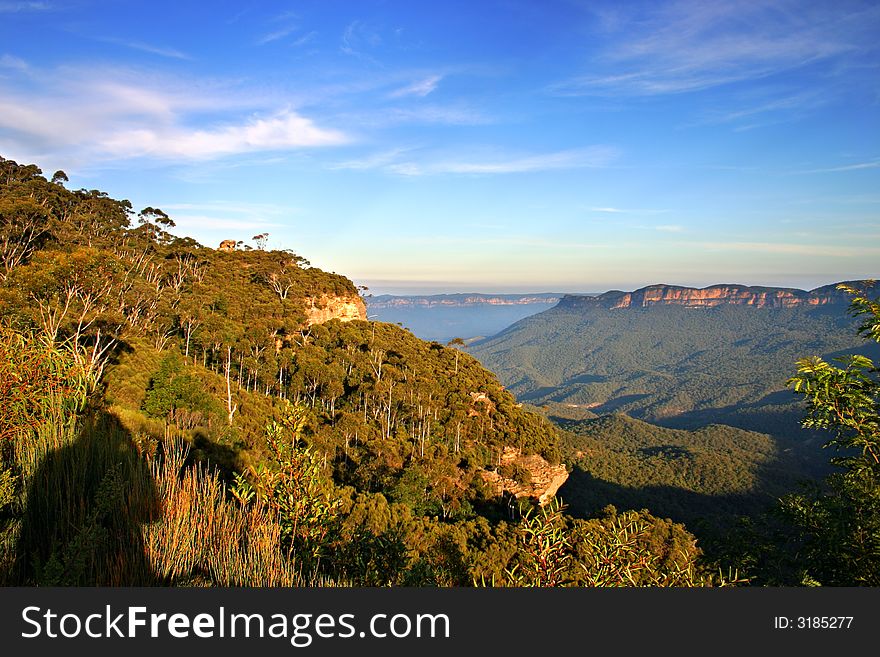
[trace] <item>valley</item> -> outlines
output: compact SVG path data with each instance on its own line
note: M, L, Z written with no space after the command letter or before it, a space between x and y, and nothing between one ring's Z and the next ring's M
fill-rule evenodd
M470 293L415 296L401 296L387 295L369 296L365 299L369 314L379 321L401 324L422 339L438 341L445 344L455 338L467 340L494 335L516 321L554 306L565 295L558 293L520 294L494 294Z

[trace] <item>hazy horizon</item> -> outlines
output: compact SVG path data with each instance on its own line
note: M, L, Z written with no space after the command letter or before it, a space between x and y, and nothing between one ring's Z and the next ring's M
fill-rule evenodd
M459 294L482 294L487 295L552 293L594 295L614 290L631 291L652 285L665 284L685 287L702 288L718 285L743 285L800 289L806 291L848 280L856 280L853 278L827 280L814 284L783 284L760 282L747 283L737 280L725 280L702 284L661 281L647 283L613 286L605 288L575 287L561 285L557 287L513 286L506 288L488 287L481 289L473 285L459 288L452 286L445 286L440 283L432 285L413 284L409 287L403 282L397 282L396 286L387 284L372 286L368 282L362 283L368 286L366 294L378 297L383 295L398 296L425 296ZM879 279L879 275L865 277L869 279Z

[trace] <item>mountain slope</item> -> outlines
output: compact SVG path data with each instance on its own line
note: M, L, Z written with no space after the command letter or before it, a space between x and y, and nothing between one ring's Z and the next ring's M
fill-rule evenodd
M611 292L595 297L566 297L554 308L522 320L493 337L472 344L468 350L494 371L520 399L536 404L555 402L579 406L601 414L617 411L670 426L694 427L716 422L782 435L800 435L798 421L802 414L784 384L798 358L812 354L830 356L857 351L878 351L860 340L853 329L855 323L846 313L846 297L831 286L812 292L720 285L707 291L655 286L631 293Z
M216 250L168 233L174 221L158 208L146 208L135 216L129 204L97 191L73 191L45 179L38 168L0 159L0 238L0 319L26 331L40 331L50 341L66 344L92 375L105 373L106 399L127 421L132 432L160 438L169 430L181 432L216 461L233 468L263 457L266 423L282 413L288 400L306 411L305 437L323 456L323 466L339 483L409 501L445 516L452 513L452 503L480 495L477 487L467 488L477 468L493 465L505 446L557 460L555 427L539 416L522 409L491 373L458 349L423 341L395 325L366 322L363 302L349 278L313 267L291 251L265 251L226 241Z

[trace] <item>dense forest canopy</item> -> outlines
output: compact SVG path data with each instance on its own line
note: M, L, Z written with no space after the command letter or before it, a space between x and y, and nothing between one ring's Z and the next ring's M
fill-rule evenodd
M794 474L803 470L794 455L781 449L770 436L723 425L709 425L693 431L664 428L619 413L586 420L558 420L565 432L562 443L563 457L574 465L573 473L559 493L569 503L572 513L588 516L609 503L624 509L648 508L691 526L728 527L738 516L762 510L775 499L795 488L798 481Z
M794 361L808 353L829 357L856 352L875 357L880 353L875 344L867 344L855 334L853 321L846 313L846 301L822 306L805 305L786 308L761 308L745 305L723 305L705 308L663 305L648 307L614 308L562 305L522 320L491 338L469 345L468 351L480 359L522 400L537 405L560 403L585 408L599 414L623 412L638 418L671 427L692 429L718 422L801 442L805 436L799 422L802 412L797 399L784 385Z

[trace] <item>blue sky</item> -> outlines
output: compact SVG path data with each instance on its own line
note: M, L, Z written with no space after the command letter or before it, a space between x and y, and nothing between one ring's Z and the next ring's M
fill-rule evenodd
M99 188L141 207L160 206L178 223L177 231L211 245L268 231L270 247L293 249L321 268L345 274L377 293L472 291L598 291L660 283L699 285L726 282L807 287L878 274L880 257L880 5L875 2L714 2L460 1L128 2L0 0L0 156L68 172L71 187Z

